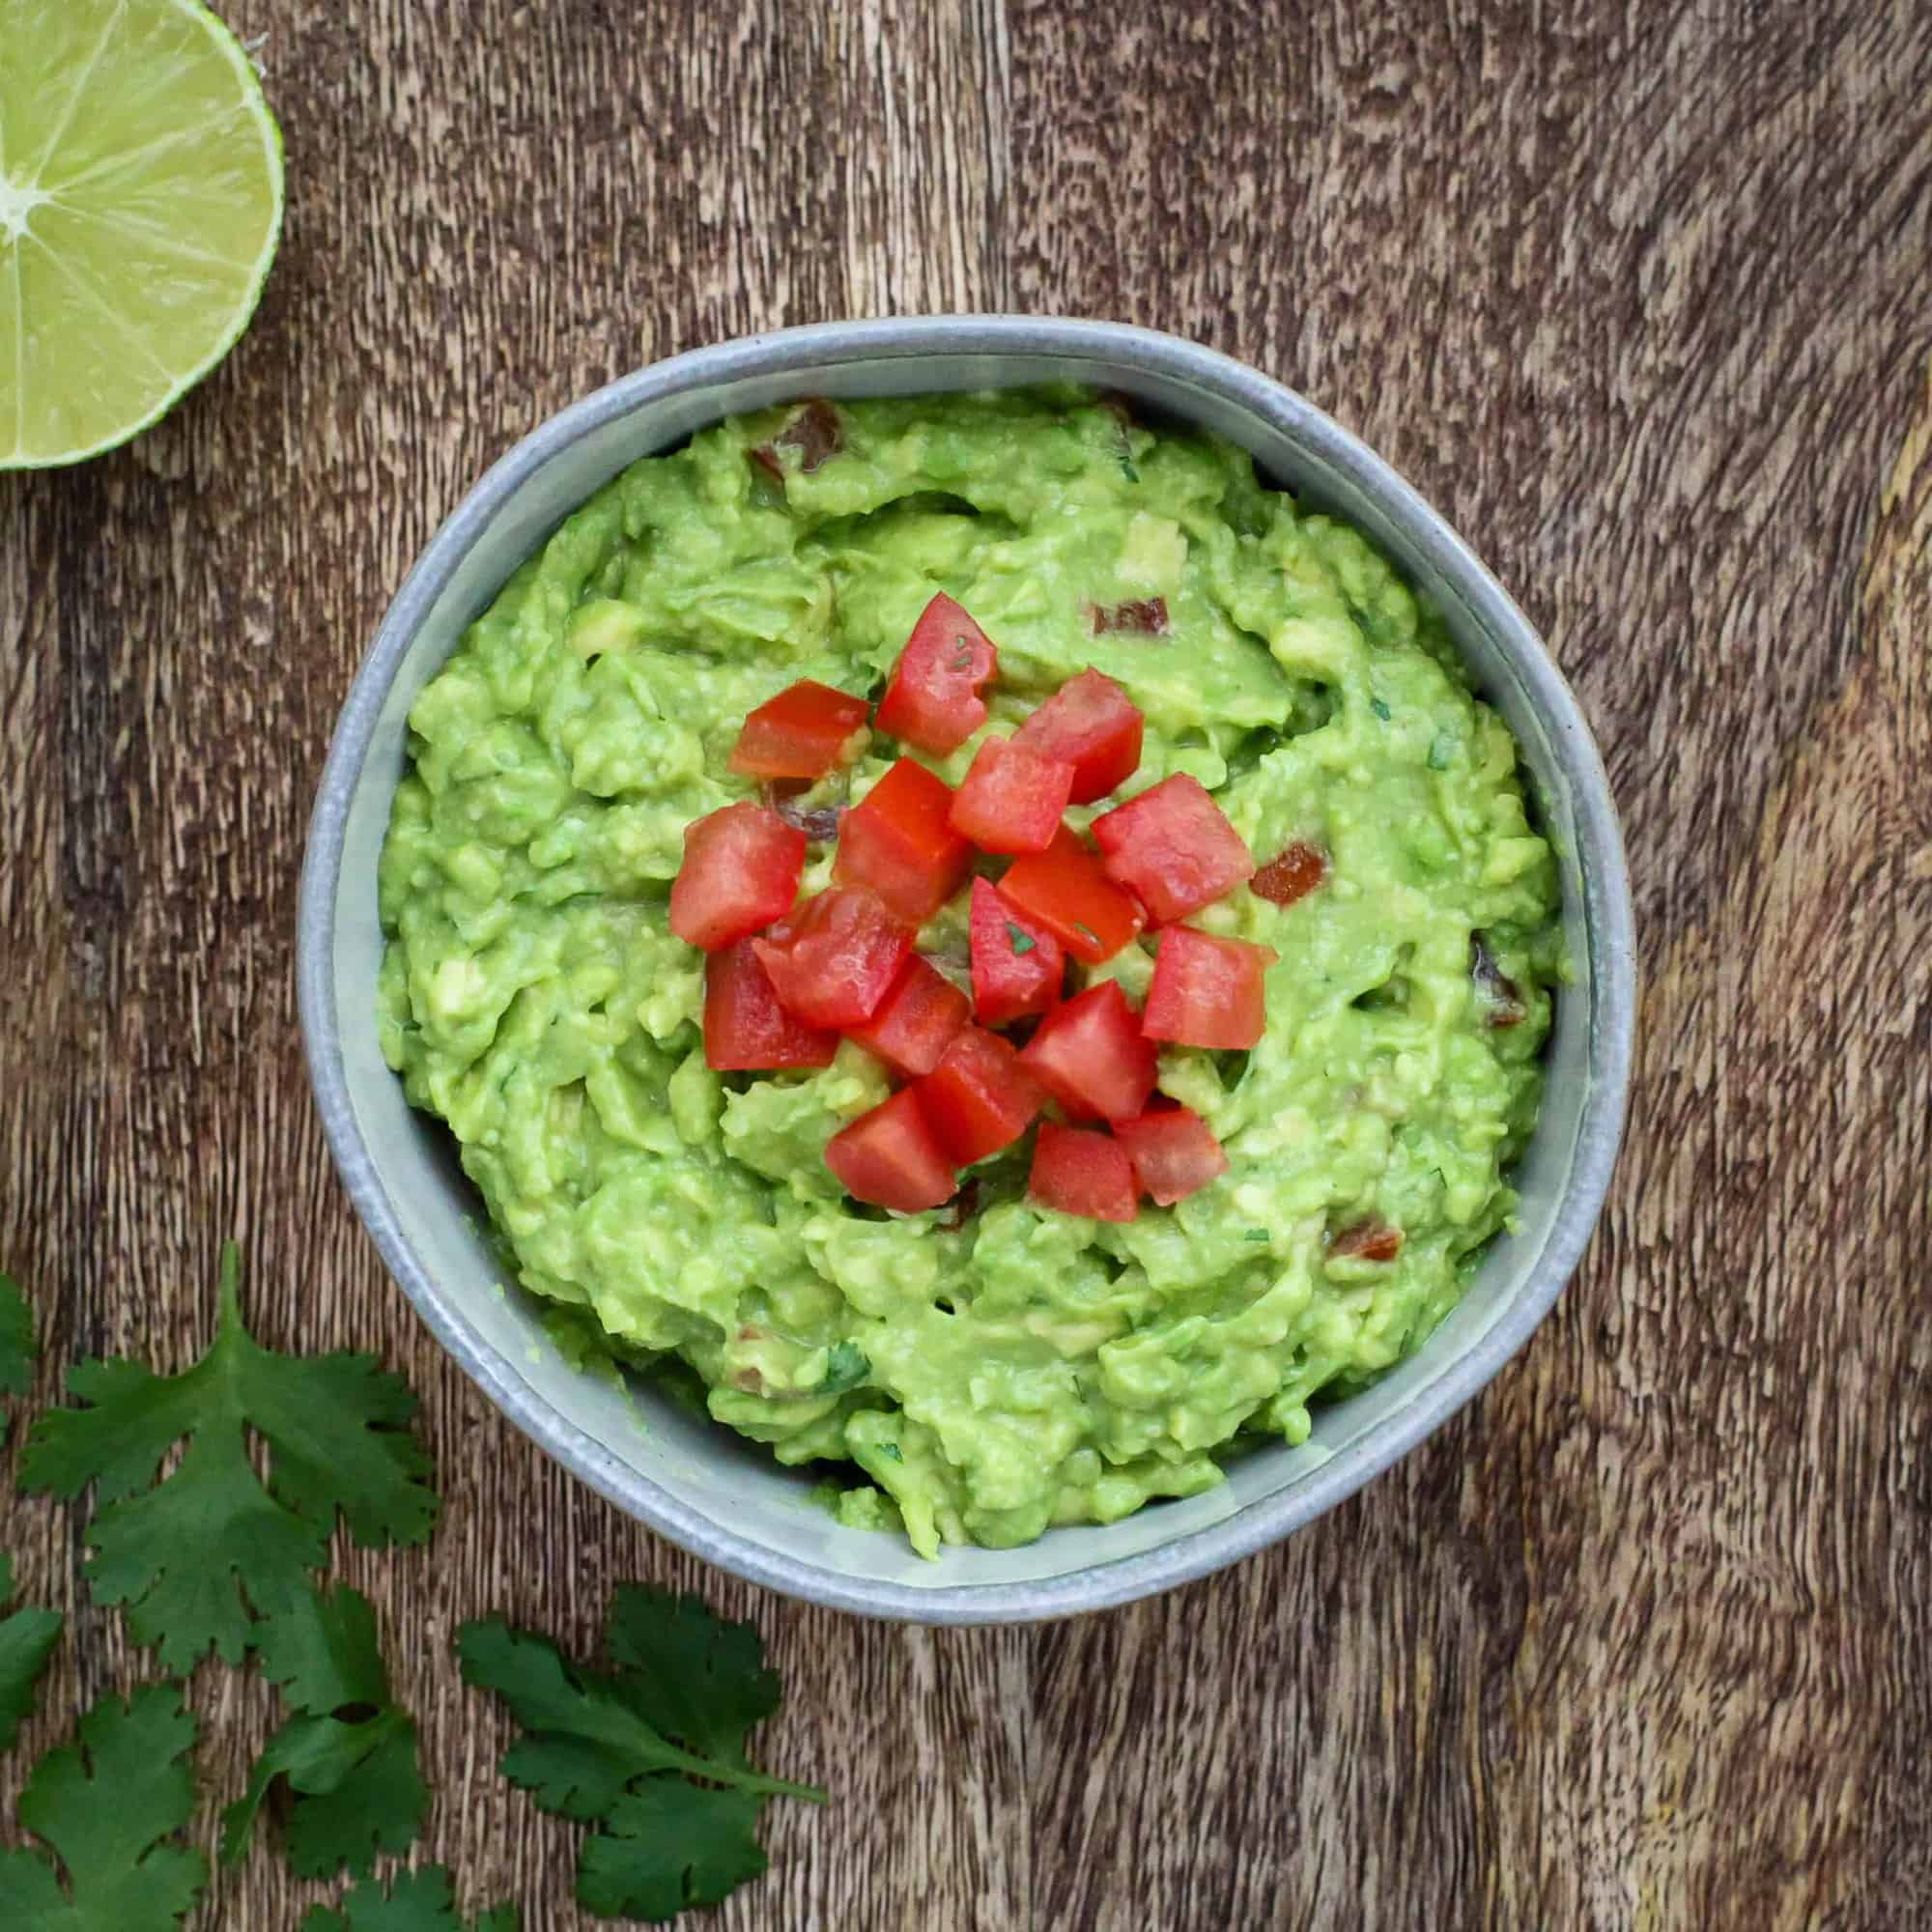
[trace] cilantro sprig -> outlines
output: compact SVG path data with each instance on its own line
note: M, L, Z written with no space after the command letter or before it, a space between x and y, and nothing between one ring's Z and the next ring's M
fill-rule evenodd
M697 1598L627 1585L615 1594L605 1639L611 1667L599 1670L566 1658L548 1640L495 1616L464 1625L457 1649L467 1682L498 1694L526 1734L502 1759L502 1773L545 1809L595 1826L581 1851L576 1896L594 1915L662 1920L688 1907L715 1903L767 1866L755 1831L761 1804L774 1795L823 1803L823 1790L769 1776L748 1764L748 1732L778 1710L781 1692L752 1625L721 1621Z
M36 1764L17 1804L19 1823L47 1845L51 1854L25 1848L0 1853L0 1923L11 1932L173 1932L207 1885L208 1869L201 1853L178 1841L194 1805L194 1782L185 1758L196 1740L196 1720L183 1706L181 1686L171 1683L143 1686L127 1698L105 1697L78 1720L78 1743L54 1748Z
M23 1608L0 1619L0 1749L10 1748L32 1707L34 1689L59 1636L64 1620L60 1612L44 1609ZM0 1610L4 1610L14 1593L11 1560L0 1552Z
M262 1349L245 1330L239 1309L240 1254L232 1242L222 1249L218 1334L207 1354L187 1372L165 1378L126 1357L82 1363L70 1374L69 1391L88 1407L52 1410L33 1429L21 1472L22 1487L74 1498L91 1481L97 1488L87 1574L98 1603L127 1605L129 1634L172 1670L190 1670L210 1647L233 1664L258 1637L257 1621L295 1605L322 1561L339 1512L363 1546L424 1541L436 1521L440 1500L426 1483L429 1461L408 1427L417 1405L402 1379L379 1370L371 1356L343 1352L298 1359ZM271 1475L265 1487L250 1460L250 1432L269 1444ZM188 1444L173 1473L154 1484L161 1462L184 1436Z
M373 1607L361 1594L346 1586L327 1595L311 1589L295 1606L261 1625L259 1645L264 1676L280 1686L284 1701L296 1711L263 1748L243 1796L223 1812L220 1861L225 1868L240 1862L247 1851L262 1805L276 1778L285 1778L293 1796L282 1835L290 1865L299 1877L322 1877L345 1865L358 1876L368 1874L378 1854L403 1852L420 1831L430 1798L417 1765L415 1724L392 1700L378 1643Z
M37 1348L32 1308L14 1278L0 1270L0 1394L24 1395L30 1386ZM4 1423L0 1423L0 1434L4 1434Z
M339 1909L313 1906L302 1921L301 1932L519 1932L520 1915L514 1906L506 1903L485 1912L471 1921L462 1920L455 1910L449 1874L440 1865L398 1876L386 1896L377 1883L365 1882L346 1894Z

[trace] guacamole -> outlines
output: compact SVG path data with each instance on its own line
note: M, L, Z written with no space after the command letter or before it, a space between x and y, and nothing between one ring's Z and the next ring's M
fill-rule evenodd
M1143 426L1113 401L1069 389L810 405L724 422L601 489L512 578L412 708L413 767L399 787L381 868L383 1046L413 1103L446 1121L521 1283L592 1322L619 1360L696 1372L712 1416L793 1463L844 1464L838 1510L851 1523L897 1525L926 1556L948 1542L1008 1546L1214 1486L1236 1446L1307 1437L1317 1398L1357 1388L1421 1345L1515 1208L1507 1171L1531 1131L1560 952L1555 866L1527 816L1509 730L1470 691L1444 629L1361 534L1264 486L1231 444ZM1118 680L1146 717L1139 767L1113 797L1070 809L1076 828L1179 773L1206 787L1261 868L1190 921L1201 932L1270 949L1264 1036L1245 1053L1161 1044L1158 1089L1211 1127L1227 1170L1183 1199L1121 1221L1089 1220L1030 1199L1027 1139L974 1167L946 1208L897 1215L849 1197L825 1162L828 1142L894 1094L887 1067L850 1037L815 1069L718 1072L704 1053L706 956L670 930L668 901L692 823L760 791L728 765L748 714L801 679L876 699L923 611L943 591L998 647L986 724L931 767L956 786L987 734L1007 734L1090 666ZM830 884L834 828L902 754L875 721L853 763L780 803L812 835L803 891ZM1072 964L1069 990L1113 980L1138 1010L1155 968L1152 928L1098 965ZM964 893L918 933L919 950L954 976L969 953Z

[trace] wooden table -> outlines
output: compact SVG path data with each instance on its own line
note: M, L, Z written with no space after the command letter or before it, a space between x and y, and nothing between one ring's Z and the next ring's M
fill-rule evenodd
M288 138L288 232L261 316L234 356L174 417L123 452L70 472L0 478L0 1251L46 1311L43 1398L79 1353L131 1350L178 1366L209 1334L217 1241L246 1240L258 1331L280 1346L376 1349L419 1387L450 1508L434 1550L345 1563L376 1598L440 1793L423 1855L449 1860L472 1903L514 1893L535 1928L590 1925L567 1901L573 1836L493 1775L499 1720L455 1678L453 1626L494 1606L587 1644L618 1578L690 1584L767 1634L791 1699L764 1745L779 1769L836 1786L832 1807L772 1814L773 1873L706 1922L736 1928L1854 1927L1932 1923L1932 14L1907 0L1278 8L995 0L662 5L235 0ZM957 1633L870 1626L733 1584L638 1528L535 1453L440 1355L348 1210L312 1113L296 1036L290 948L302 831L328 732L361 648L412 554L485 465L546 413L625 369L721 336L831 316L1008 308L1133 319L1204 339L1291 382L1364 435L1450 514L1546 629L1599 732L1629 828L1646 972L1638 1087L1611 1208L1581 1274L1520 1360L1430 1445L1289 1545L1164 1600L1056 1628ZM0 1771L9 1805L30 1756L143 1662L76 1587L77 1515L7 1498L28 1594L75 1609L43 1719ZM193 1693L215 1726L202 1773L226 1798L271 1716L259 1681L209 1670ZM197 1923L273 1932L314 1895L261 1847Z

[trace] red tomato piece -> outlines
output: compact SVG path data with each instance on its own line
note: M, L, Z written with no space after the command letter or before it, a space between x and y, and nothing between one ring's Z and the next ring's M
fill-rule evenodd
M1208 790L1192 775L1177 774L1094 820L1093 830L1109 875L1137 894L1156 921L1173 923L1213 901L1255 873L1253 855Z
M1092 606L1091 624L1093 634L1098 636L1108 632L1123 632L1164 637L1169 632L1169 613L1163 596L1145 600L1128 601L1110 607Z
M987 719L987 708L979 691L997 674L997 650L964 608L943 593L930 600L902 649L876 714L877 728L920 749L940 755L958 748Z
M1013 743L1073 765L1071 803L1091 803L1116 789L1140 764L1144 736L1144 714L1116 680L1092 668L1073 677L1027 718L1014 734Z
M973 880L970 922L970 939L974 1007L980 1025L994 1028L1021 1017L1047 1012L1060 999L1065 974L1064 951L1051 932L1025 917L988 881L980 877Z
M1217 1138L1198 1114L1184 1107L1170 1107L1114 1123L1114 1133L1130 1159L1139 1186L1157 1204L1167 1207L1199 1191L1229 1169L1229 1160Z
M984 852L1009 854L1043 851L1051 843L1071 796L1073 766L1043 755L1012 739L990 737L982 742L951 806L951 827Z
M916 1093L938 1142L954 1164L964 1167L1001 1151L1018 1139L1038 1113L1046 1097L1009 1041L980 1027L968 1026L955 1036L934 1070L906 1091Z
M848 1036L902 1078L913 1079L932 1071L952 1037L972 1017L972 1001L923 955L914 953L869 1021L846 1031Z
M1067 952L1087 963L1100 963L1116 953L1140 932L1147 920L1139 900L1108 877L1098 859L1069 827L1063 827L1045 852L1019 856L999 882L1002 893L1014 904L1056 936Z
M677 936L706 951L714 951L754 933L788 912L797 896L807 847L805 835L755 804L740 802L705 815L686 826L682 861L669 896L669 925Z
M911 951L911 935L870 890L836 887L805 900L792 915L751 942L781 1001L793 1014L816 1027L843 1029L867 1022L884 1001Z
M750 940L742 940L707 958L703 1029L706 1063L718 1070L771 1070L794 1067L821 1067L830 1064L838 1047L838 1034L810 1026L784 1009Z
M1321 885L1326 876L1328 866L1327 857L1321 849L1301 841L1293 841L1257 869L1250 882L1255 893L1279 906L1290 906Z
M1331 1256L1339 1258L1354 1258L1378 1264L1393 1262L1400 1254L1405 1237L1402 1230L1375 1220L1369 1220L1335 1235L1329 1249Z
M1060 1125L1049 1122L1042 1123L1036 1144L1029 1183L1029 1196L1039 1205L1072 1215L1113 1222L1135 1220L1139 1208L1134 1173L1126 1151L1104 1132Z
M1186 926L1171 926L1162 931L1141 1028L1147 1037L1212 1049L1251 1049L1264 1030L1264 975L1279 957L1270 947L1208 935Z
M844 813L833 873L840 884L870 887L898 918L917 927L950 899L968 873L972 847L948 823L953 791L930 770L911 759L901 758L880 779L861 804Z
M907 1088L872 1109L830 1139L825 1150L825 1163L849 1195L900 1213L918 1212L943 1206L957 1191L957 1178L926 1121L912 1088Z
M1083 992L1047 1015L1022 1053L1023 1062L1072 1120L1129 1121L1143 1113L1157 1078L1157 1055L1119 984L1109 980Z
M869 710L865 700L813 680L797 681L748 714L728 762L730 770L758 778L816 780L857 755Z

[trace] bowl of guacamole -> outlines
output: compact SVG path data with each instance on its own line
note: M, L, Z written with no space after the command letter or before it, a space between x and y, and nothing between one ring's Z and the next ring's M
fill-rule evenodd
M1307 1522L1442 1422L1521 1344L1572 1270L1600 1207L1621 1127L1634 1000L1629 896L1613 804L1586 726L1532 628L1449 528L1373 455L1290 390L1195 345L1111 325L994 318L833 325L720 346L643 370L554 418L490 472L435 538L385 618L330 749L303 878L299 981L308 1056L334 1154L385 1260L446 1347L512 1420L623 1508L740 1575L854 1611L933 1621L1029 1619L1103 1606L1203 1574Z

